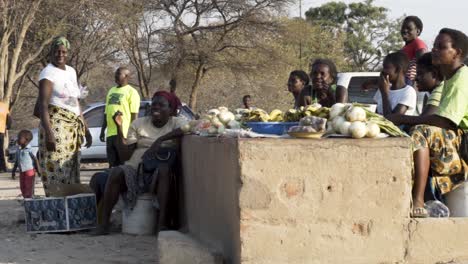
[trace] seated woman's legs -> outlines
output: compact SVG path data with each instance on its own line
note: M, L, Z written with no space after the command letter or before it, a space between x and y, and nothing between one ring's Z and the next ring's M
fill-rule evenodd
M102 199L102 224L98 228L96 234L105 234L109 232L109 227L112 210L115 205L118 201L120 193L125 192L127 187L125 181L125 176L123 170L119 167L114 167L110 172Z
M158 173L157 180L154 191L157 197L159 205L159 213L158 217L156 235L165 223L167 212L167 208L170 184L170 171L168 163L161 163L158 168Z
M415 173L413 189L412 188L413 207L416 208L424 207L424 194L429 174L430 166L430 155L429 148L423 148L414 152L413 156Z
M427 214L424 209L424 193L428 180L430 171L435 175L438 182L446 178L444 184L437 184L437 187L440 189L441 195L451 191L458 181L456 175L464 172L465 168L458 154L458 148L460 137L460 131L449 130L438 127L425 125L419 125L414 127L411 134L414 149L415 151L413 155L415 172L414 178L413 195L413 216L422 217Z
M94 174L91 178L89 184L90 187L94 192L96 196L96 202L98 205L104 193L107 180L109 175L109 171L107 170L105 171L99 172Z

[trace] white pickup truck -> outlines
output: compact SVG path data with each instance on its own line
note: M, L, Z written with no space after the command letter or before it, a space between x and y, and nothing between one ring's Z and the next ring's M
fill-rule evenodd
M377 85L380 74L379 72L343 72L338 74L338 78L337 85L345 87L348 91L348 101L369 104L374 104L373 97L378 89Z
M348 102L354 103L354 102L366 104L370 104L369 110L374 111L376 110L377 106L373 99L374 96L378 88L377 86L380 73L378 72L343 72L338 74L338 78L337 85L347 88L348 92Z

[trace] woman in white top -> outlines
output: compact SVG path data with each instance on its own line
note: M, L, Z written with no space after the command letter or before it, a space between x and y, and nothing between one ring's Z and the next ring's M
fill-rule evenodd
M39 155L38 155L44 188L46 195L49 196L49 186L52 184L67 184L80 183L79 173L80 163L79 151L84 137L86 137L86 147L90 147L92 142L92 138L82 116L79 104L80 90L77 79L76 71L71 67L66 65L67 53L70 45L67 39L63 37L59 37L53 41L50 53L50 63L41 71L39 79L39 91L38 108L41 121L39 135Z
M379 89L375 95L374 100L377 104L377 113L387 116L393 113L396 113L406 115L414 115L416 106L417 96L416 90L412 86L406 85L405 78L405 73L408 67L409 61L405 54L399 52L393 53L386 56L383 63L383 70L381 74L379 85Z

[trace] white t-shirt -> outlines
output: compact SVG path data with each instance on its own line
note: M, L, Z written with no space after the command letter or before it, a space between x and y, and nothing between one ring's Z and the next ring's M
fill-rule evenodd
M41 72L39 77L39 81L45 79L50 80L53 84L53 89L50 100L50 104L56 106L63 108L72 112L80 116L80 108L78 99L79 99L81 94L77 79L77 75L75 70L71 67L67 65L65 71L49 63Z
M391 106L391 108L393 111L398 104L404 105L408 107L408 109L404 115L414 115L416 106L417 96L416 90L411 86L407 85L407 86L401 89L395 90L389 90L389 99ZM377 104L377 113L383 114L383 110L382 95L378 89L373 99Z
M158 128L152 124L152 117L150 116L139 118L132 122L128 131L127 138L127 143L128 145L136 143L137 146L134 152L128 161L125 162L125 165L129 165L136 169L137 169L142 157L145 152L158 138L167 134L178 128L179 128L187 124L187 120L183 118L179 117L171 117L164 127ZM175 143L172 141L165 141L162 146L169 147Z

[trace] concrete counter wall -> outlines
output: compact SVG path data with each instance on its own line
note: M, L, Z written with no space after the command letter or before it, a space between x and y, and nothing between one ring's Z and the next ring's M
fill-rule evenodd
M186 225L183 229L188 229L191 235L212 248L221 252L225 258L232 261L228 263L239 263L240 255L240 232L238 191L241 187L240 176L238 143L235 139L227 140L192 136L184 138L182 147L183 151L182 159L183 164L184 206L185 212L181 213L186 219L181 220Z
M183 139L183 156L186 217L185 222L191 235L223 253L227 263L259 264L266 263L427 263L467 258L464 248L451 245L450 251L439 255L428 255L427 240L438 239L437 246L445 242L455 244L456 239L447 235L458 226L457 232L468 229L468 221L458 220L462 224L456 226L449 218L435 223L433 219L416 222L409 219L411 188L411 175L412 161L408 138L350 140L346 139L301 140L297 139L227 139L190 136ZM444 236L433 237L429 230L440 225L446 220Z

